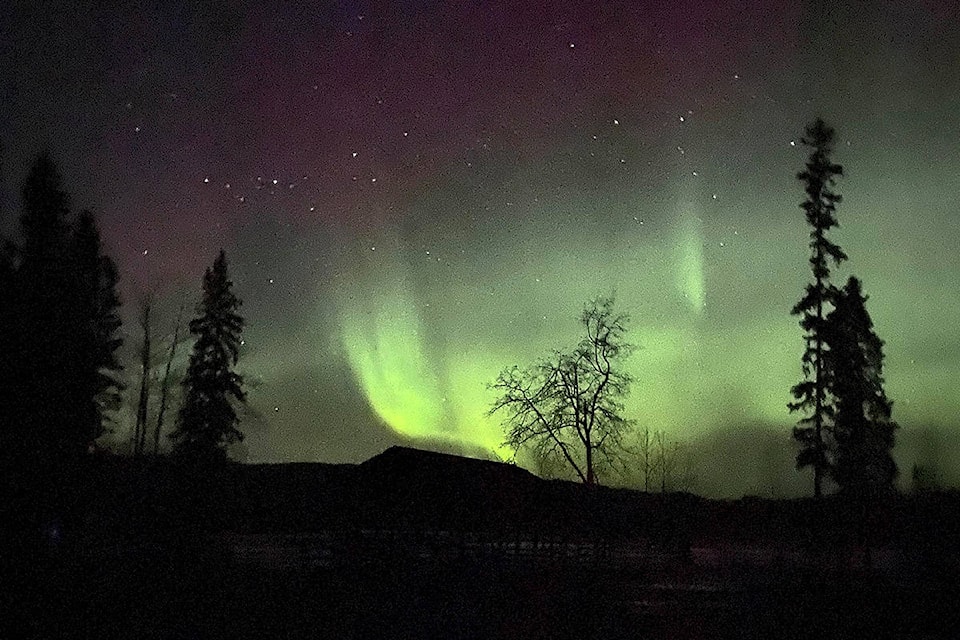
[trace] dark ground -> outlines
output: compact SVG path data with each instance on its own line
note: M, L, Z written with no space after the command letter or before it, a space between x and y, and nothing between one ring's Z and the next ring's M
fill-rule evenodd
M107 460L90 469L73 502L62 502L63 533L55 541L32 525L3 531L0 559L0 639L372 638L675 639L698 638L894 638L911 640L960 637L960 493L946 492L901 496L859 508L839 499L711 501L683 494L655 495L541 480L513 466L394 448L360 466L298 465L233 466L216 471L192 470L161 461L145 464ZM3 505L6 515L43 523L58 512L24 499ZM863 561L863 548L875 549L871 564ZM33 545L22 544L26 530L33 530Z
M26 575L8 576L7 588L16 585L16 598L6 605L21 633L5 637L130 639L137 638L596 638L606 640L635 638L956 638L959 627L960 583L950 577L929 575L920 580L900 582L891 577L860 572L827 573L794 568L709 570L679 561L655 568L593 567L582 564L487 559L388 563L381 561L299 571L276 571L241 568L224 556L196 550L173 554L154 547L113 558L86 559L52 558Z

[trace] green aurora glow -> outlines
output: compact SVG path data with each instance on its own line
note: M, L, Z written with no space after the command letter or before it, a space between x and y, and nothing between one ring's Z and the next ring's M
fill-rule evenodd
M820 0L618 2L568 1L551 10L517 0L498 3L344 2L274 7L258 2L180 11L144 10L133 20L117 20L110 5L78 12L74 3L20 3L0 30L0 83L4 175L0 185L0 232L13 225L19 179L41 146L57 157L77 208L90 205L100 215L105 243L119 263L127 308L127 371L136 371L136 301L146 290L158 291L157 324L167 332L184 291L193 301L204 267L224 247L247 323L240 367L251 381L244 456L251 461L359 462L396 443L505 457L499 420L489 417L490 384L504 367L529 364L579 340L576 316L588 299L612 293L631 320L629 338L638 347L627 365L635 380L626 416L691 444L704 494L807 493L810 485L794 470L789 388L801 378L802 331L789 313L810 277L801 185L795 177L807 153L797 142L805 124L820 114L839 132L835 159L845 166L835 240L851 256L834 278L861 277L878 334L886 341L886 388L901 428L895 453L906 480L913 462L936 465L960 486L960 70L960 10L955 0L827 2Z
M790 174L804 159L799 148L782 152L782 173L766 189L727 191L727 200L700 214L690 201L679 201L672 223L636 193L563 203L557 209L589 212L578 222L534 201L513 207L509 219L493 215L468 230L452 226L415 224L370 246L352 245L343 264L349 285L341 296L340 335L349 363L372 407L387 424L404 436L451 441L496 451L503 435L498 420L485 415L492 398L486 386L505 365L526 364L578 340L577 312L589 298L615 291L619 308L632 316L630 338L639 348L628 363L635 382L626 413L640 425L663 430L681 439L693 439L730 423L773 426L788 434L793 419L786 410L789 388L800 376L801 331L788 312L806 282L806 230L798 204L803 195ZM953 288L956 266L902 287L915 271L917 232L899 224L887 230L872 223L872 201L888 187L849 151L841 156L851 176L842 183L841 229L835 236L853 258L835 276L857 272L865 281L878 331L888 342L888 388L901 423L926 423L960 408L950 389L952 368L919 359L904 324L930 323L925 332L940 333L946 344L957 342L945 334L951 313L960 312L956 297L929 294ZM459 200L460 189L439 189L411 206L412 216ZM737 213L775 208L780 211L764 220ZM885 237L899 230L905 243L900 251ZM467 234L485 237L481 251L466 239ZM905 318L903 310L926 309L927 316ZM528 187L533 191L539 170L531 168ZM889 247L880 256L873 246Z

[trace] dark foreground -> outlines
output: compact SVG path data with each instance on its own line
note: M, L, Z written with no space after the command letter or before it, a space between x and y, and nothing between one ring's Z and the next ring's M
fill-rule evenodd
M929 574L907 580L865 570L820 571L797 567L738 567L710 568L677 557L650 567L604 562L602 568L581 562L534 562L502 558L354 562L350 565L278 570L239 565L228 554L180 548L176 553L154 546L111 558L48 557L44 565L5 578L7 627L4 637L47 638L572 638L767 638L955 638L960 625L958 582L950 576Z
M894 638L911 640L960 637L960 492L926 492L866 503L841 499L712 501L684 494L659 495L541 480L514 466L395 447L360 465L231 465L207 469L166 461L99 460L89 465L73 493L19 493L19 502L1 501L0 556L0 639L373 638L673 639L696 638Z

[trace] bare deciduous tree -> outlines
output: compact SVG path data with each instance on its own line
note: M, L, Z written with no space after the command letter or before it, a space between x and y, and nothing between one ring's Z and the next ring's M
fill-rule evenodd
M185 303L181 302L176 319L173 337L171 341L163 376L160 387L160 401L154 435L154 440L153 455L159 455L160 437L164 422L170 389L172 385L171 380L171 370L172 366L180 339L180 332Z
M645 428L637 434L637 444L631 447L629 452L635 462L634 469L639 476L639 484L645 491L658 490L662 492L691 490L693 479L690 456L680 441L671 440L664 431Z
M642 482L644 491L650 492L651 484L655 484L656 474L655 475L656 466L654 450L654 444L655 434L647 427L640 433L637 453L639 460L639 469L642 476Z
M150 392L150 376L152 352L151 347L151 332L150 317L152 305L152 297L148 295L140 301L140 324L143 334L143 339L140 352L141 366L140 387L138 399L134 434L131 448L134 456L139 456L143 454L147 427L148 403Z
M593 485L597 480L597 468L618 452L629 421L622 417L622 399L628 392L632 378L620 368L621 361L633 348L625 339L627 316L614 314L614 298L602 298L587 305L579 318L586 335L570 353L559 352L525 370L515 366L502 372L492 387L500 393L489 413L505 413L506 444L515 450L530 449L538 460L558 460L573 471L582 482Z

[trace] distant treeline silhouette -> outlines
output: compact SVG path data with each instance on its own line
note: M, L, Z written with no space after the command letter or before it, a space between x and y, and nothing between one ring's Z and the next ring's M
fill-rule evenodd
M801 205L810 228L812 280L790 314L799 315L806 345L801 361L804 379L790 389L795 400L787 408L805 413L792 433L800 448L795 461L798 469L813 468L813 496L822 497L826 480L831 482L845 494L865 498L893 492L898 470L891 454L897 425L891 418L892 403L884 393L883 342L875 333L860 279L851 276L842 289L832 284L830 266L847 260L846 253L826 236L837 225L836 208L843 198L834 191L836 178L843 175L843 168L831 160L836 132L819 118L807 126L801 141L811 150L804 170L797 174L807 196ZM612 296L588 303L580 317L584 335L572 350L557 352L527 368L507 367L490 387L499 394L489 412L502 416L507 447L530 456L541 469L566 469L587 485L597 484L601 473L623 472L625 467L642 478L642 488L666 490L669 477L675 489L689 486L692 470L679 471L681 449L677 443L667 443L662 430L636 432L636 421L623 415L623 402L633 381L623 368L623 360L633 349L627 338L627 316L615 312ZM659 472L660 481L651 484L651 477ZM659 452L652 464L654 444Z
M103 249L94 214L85 209L74 213L56 167L47 154L38 156L23 185L18 240L0 239L0 409L0 461L2 477L4 521L9 540L34 544L40 531L56 538L83 516L78 494L101 435L113 425L110 417L120 406L124 386L118 352L122 342L117 266ZM183 386L183 401L177 417L173 451L196 462L223 462L225 446L242 438L234 405L245 400L241 377L232 370L238 359L243 319L236 313L241 303L232 290L223 250L203 277L203 294L189 328L195 340ZM144 452L146 435L146 404L143 397L145 375L141 377L141 401L137 414L134 453ZM149 341L146 337L141 366L149 366ZM163 417L160 413L154 438L156 451ZM144 314L143 326L149 334L149 313Z
M120 403L124 386L117 354L121 343L117 267L103 249L94 214L87 210L74 212L51 158L41 154L24 180L18 241L4 239L0 247L0 349L0 451L9 508L30 528L61 527L64 521L78 516L74 498L84 467ZM800 446L796 466L813 469L814 495L820 497L828 480L849 496L877 497L892 491L897 470L891 455L896 427L883 386L883 343L874 331L860 280L852 276L842 288L832 284L830 267L848 258L826 235L837 224L836 209L842 198L833 189L844 168L831 161L835 132L820 119L807 126L802 141L812 152L799 176L807 197L801 205L810 227L812 281L790 313L799 315L807 346L801 359L804 379L793 387L791 410L805 412L793 434ZM633 348L627 338L627 316L616 312L612 296L587 303L579 319L584 333L572 349L557 352L527 368L508 367L491 386L499 394L490 412L503 416L507 446L532 457L542 470L564 470L590 486L617 470L640 478L644 489L666 491L689 487L694 470L684 467L682 449L659 429L638 431L634 420L625 416L623 403L632 382L622 363ZM193 343L171 440L173 453L194 463L223 464L228 446L243 439L237 408L246 400L242 377L236 373L244 322L222 249L202 279L202 296L188 325ZM141 307L140 387L131 451L135 456L147 452L149 385L148 368L153 367L150 304ZM175 335L166 363L161 402L153 433L153 453L161 453L159 441L168 402L170 370L179 336ZM934 480L920 468L913 475L916 484L929 484Z
M21 242L4 241L0 259L0 377L0 453L2 457L5 505L13 522L35 529L45 521L58 528L63 520L77 517L76 490L89 449L103 432L108 413L119 406L122 387L117 351L121 344L117 271L114 262L104 253L94 215L87 209L74 214L56 168L48 155L41 155L30 171L22 188L23 206L19 221Z

